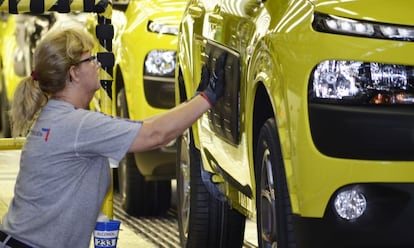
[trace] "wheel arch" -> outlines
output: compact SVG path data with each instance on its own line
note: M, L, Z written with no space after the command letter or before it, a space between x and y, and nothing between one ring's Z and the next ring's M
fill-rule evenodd
M123 76L121 68L120 64L116 65L114 69L115 75L115 91L118 93L121 89L125 87L124 82Z
M252 126L253 156L253 160L256 156L256 152L257 144L261 127L263 126L267 119L275 117L275 113L274 113L272 104L268 93L263 83L259 82L257 86L256 91L253 110Z
M178 69L177 67L176 74L176 85L175 89L176 93L176 105L180 104L186 101L191 99L193 93L191 91L191 86L186 85L186 82L192 82L192 72L184 73L183 69L180 64L177 63ZM192 126L191 130L194 140L195 147L200 150L200 144L198 134L198 122L195 122ZM185 81L187 80L191 80L191 81Z
M249 162L254 164L259 136L260 131L266 121L270 118L274 118L276 123L276 128L275 132L278 132L279 143L286 142L290 145L288 140L284 141L280 137L286 135L285 131L290 127L282 128L280 124L287 122L289 117L286 106L287 102L284 81L284 71L279 60L277 51L272 50L271 42L265 37L256 43L246 73L247 81L254 85L251 89L247 89L247 105L252 105L245 110L251 115L245 118L251 122L246 124L250 129L247 130L249 137L249 152L251 157ZM253 173L252 181L256 178ZM253 99L250 103L248 99ZM282 146L282 155L284 150Z
M274 118L276 126L275 132L277 132L278 141L281 149L283 161L283 167L285 171L286 179L288 186L289 196L294 213L298 207L297 203L298 201L296 194L296 182L295 177L287 176L290 174L289 171L293 171L291 163L286 162L290 160L290 145L291 147L289 120L289 113L286 113L287 109L286 104L287 100L284 96L283 91L284 90L282 85L280 85L282 78L278 75L274 75L278 72L273 71L272 74L267 74L272 76L267 79L273 78L272 82L268 81L258 81L255 87L254 100L252 108L251 121L250 125L251 127L251 139L250 144L252 157L250 161L252 162L251 171L253 172L251 180L256 180L256 176L254 172L256 168L254 162L257 156L257 146L258 146L260 130L269 118Z
M177 76L176 77L176 89L175 87L176 93L176 103L177 105L184 102L188 100L185 84L185 82L183 72L180 65L178 68L176 72Z
M114 94L116 98L115 101L117 111L118 109L118 108L120 104L118 97L118 93L123 89L125 90L125 85L121 67L120 66L119 64L114 67L115 83L115 94ZM128 112L128 101L127 96L125 93L125 99L126 109ZM120 113L116 113L117 115Z

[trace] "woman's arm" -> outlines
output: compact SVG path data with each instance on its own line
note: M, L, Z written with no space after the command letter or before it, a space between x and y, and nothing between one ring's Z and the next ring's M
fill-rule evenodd
M188 128L210 108L210 103L200 95L195 97L191 100L180 105L160 115L155 116L149 119L144 121L142 126L131 146L128 152L137 152L155 149L160 147L165 144L178 137L184 130Z
M137 152L150 150L158 148L176 138L188 128L212 106L224 95L225 67L226 53L224 53L217 59L214 72L211 76L206 66L203 65L200 85L198 90L203 89L201 93L194 97L189 101L181 104L164 113L150 118L144 121L142 126L135 139L129 149L129 152Z

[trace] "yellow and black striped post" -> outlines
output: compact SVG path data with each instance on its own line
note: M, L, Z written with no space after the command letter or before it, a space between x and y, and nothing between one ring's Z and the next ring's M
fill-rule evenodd
M112 114L115 108L112 100L113 98L113 70L115 59L112 50L112 42L114 35L114 29L111 23L112 9L110 6L109 8L105 8L104 12L98 14L98 24L96 27L96 36L99 41L99 51L97 55L99 60L101 64L100 79L101 84L100 97L100 105L101 111L107 114ZM102 212L111 219L113 219L113 181L112 185L106 197L102 208Z
M106 8L110 7L111 9L112 5L111 0L56 0L52 1L30 0L0 0L0 12L7 12L11 14L29 13L34 14L41 14L53 11L61 13L78 12L93 12L100 13L104 12Z
M112 11L112 0L56 0L52 1L32 0L0 0L0 12L15 14L27 13L36 14L42 14L48 12L70 13L71 12L84 12L97 13L98 23L96 27L96 37L99 42L98 54L98 58L102 65L100 77L102 88L100 92L100 110L106 114L111 115L115 108L112 103L112 99L113 93L112 89L114 60L114 56L112 52L112 40L114 36L114 30L111 23ZM0 150L21 149L25 139L23 138L0 138ZM103 205L103 213L112 219L113 217L113 186L107 196Z

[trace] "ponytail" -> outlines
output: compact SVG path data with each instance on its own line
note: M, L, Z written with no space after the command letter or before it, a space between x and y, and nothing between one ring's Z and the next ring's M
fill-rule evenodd
M11 104L10 116L12 129L12 136L15 137L22 136L26 136L31 126L36 118L39 111L42 106L47 102L47 98L43 91L40 88L38 82L34 80L32 76L30 76L23 79L18 85L15 91L12 103Z

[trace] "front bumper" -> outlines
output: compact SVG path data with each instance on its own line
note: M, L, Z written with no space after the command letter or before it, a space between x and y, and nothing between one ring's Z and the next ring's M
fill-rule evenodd
M137 153L134 154L136 164L139 170L144 177L148 180L167 180L174 179L176 175L176 145L174 142L171 146L149 151Z
M414 183L371 183L369 184L363 184L353 185L361 188L365 194L368 200L366 213L354 221L347 221L342 219L334 212L333 199L330 199L327 209L322 218L303 218L298 215L294 215L295 232L298 243L298 247L322 248L323 247L347 248L370 247L374 248L389 247L414 247L413 229L414 225Z

